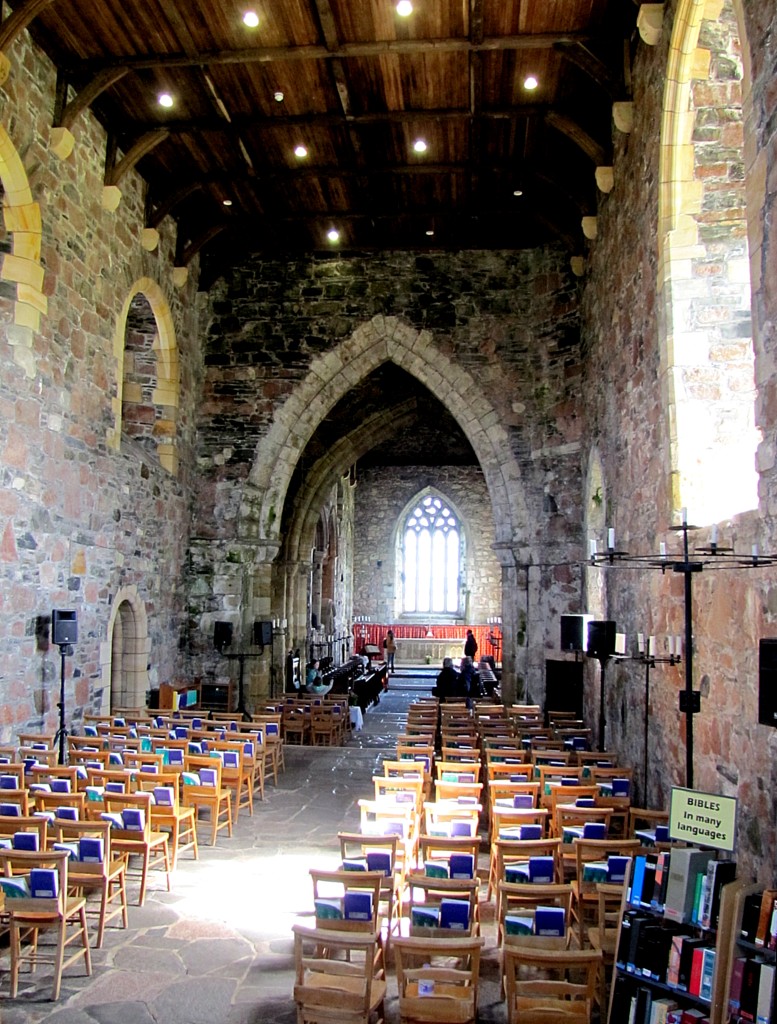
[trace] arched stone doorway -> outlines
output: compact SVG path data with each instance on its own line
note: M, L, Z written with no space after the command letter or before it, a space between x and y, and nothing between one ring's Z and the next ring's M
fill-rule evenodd
M134 587L120 589L116 596L109 625L102 675L104 682L101 705L101 713L108 714L119 708L145 706L148 687L148 663L150 648L146 610Z

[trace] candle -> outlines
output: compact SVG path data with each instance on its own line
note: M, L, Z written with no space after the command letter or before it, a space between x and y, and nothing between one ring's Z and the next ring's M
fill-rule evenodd
M615 547L615 530L611 526L608 530L608 549L612 551Z
M591 538L589 542L589 551L591 559L596 557L597 551L597 542L595 538Z
M656 640L655 636L650 636L648 639L648 654L655 654L656 648Z
M660 555L662 559L666 559L667 553L666 548L666 544L663 540L660 543Z
M637 644L639 653L644 653L644 634L638 632L637 637Z
M675 657L680 658L682 654L682 636L678 634L675 638Z
M716 524L712 526L711 533L711 545L716 547L718 539L718 528Z
M759 558L758 557L758 545L753 543L752 548L752 557L755 559Z
M682 523L683 525L687 525L687 508L683 507L681 511Z
M616 633L614 654L625 655L626 651L626 633Z

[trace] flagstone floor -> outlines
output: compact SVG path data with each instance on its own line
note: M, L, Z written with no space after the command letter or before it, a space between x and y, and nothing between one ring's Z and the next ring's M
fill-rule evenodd
M7 945L0 956L0 1019L6 1024L161 1024L291 1024L297 1019L291 995L293 980L292 922L312 913L312 894L308 871L312 865L338 866L337 831L358 829L358 798L372 795L371 775L379 770L383 755L393 748L410 700L430 690L429 679L404 672L392 679L392 687L365 717L365 728L341 748L286 746L286 769L277 786L267 785L265 802L256 802L253 817L241 812L232 839L222 833L215 847L202 844L198 863L183 855L168 894L161 875L152 878L144 907L131 906L129 930L107 928L103 949L93 951L93 975L85 978L80 964L66 972L59 1002L48 1002L48 976L43 969L24 977L17 1000L8 998ZM486 946L481 985L480 1022L505 1021L505 1009L500 997L493 922L487 906L483 915ZM398 1021L395 981L390 972L385 1024ZM131 898L138 892L133 882Z

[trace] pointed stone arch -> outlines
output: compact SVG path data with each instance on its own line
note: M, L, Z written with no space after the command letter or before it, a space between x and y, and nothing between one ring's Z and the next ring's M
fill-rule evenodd
M151 277L141 277L133 283L128 292L117 321L113 345L117 369L117 394L113 400L114 424L108 435L108 443L115 449L120 449L122 430L122 406L125 399L125 355L127 323L133 301L139 295L143 295L151 308L156 325L156 334L153 345L156 356L156 378L152 399L157 414L154 426L157 454L161 465L175 476L178 468L177 437L177 414L179 402L179 355L171 310L163 290Z
M397 318L376 316L333 350L315 358L308 373L277 414L270 429L258 445L242 508L242 530L245 537L277 544L280 528L280 513L293 472L307 442L322 419L351 388L385 362L392 361L419 380L453 413L473 448L485 476L494 516L496 542L512 542L523 537L527 521L519 469L497 411L474 377L439 348L430 332L415 329Z
M101 668L102 690L100 702L100 713L108 715L115 706L144 706L149 685L148 667L150 648L147 611L135 585L118 589L112 604L108 625L106 642L101 645Z
M758 287L763 227L763 152L756 158L750 80L750 56L740 0L678 0L669 50L661 126L659 212L659 293L663 301L662 374L669 425L673 506L692 508L696 523L715 522L757 505L756 452L760 438L755 426L754 350L751 329L752 289ZM725 68L741 59L741 73ZM714 147L716 137L721 138L720 159Z
M5 230L11 234L11 252L3 255L0 270L0 279L16 288L13 308L13 326L6 331L7 339L13 347L15 362L21 366L28 377L35 376L36 365L33 347L33 334L40 329L40 315L47 313L47 298L43 293L44 271L41 261L42 221L39 203L33 201L29 180L20 155L4 127L0 124L0 179L3 191L3 215Z

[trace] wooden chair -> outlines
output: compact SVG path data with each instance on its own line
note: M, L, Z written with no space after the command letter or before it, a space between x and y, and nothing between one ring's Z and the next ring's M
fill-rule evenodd
M380 940L377 933L368 934L340 930L311 928L296 922L293 926L294 940L295 977L293 996L296 1005L298 1024L369 1024L373 1013L379 1013L383 1018L383 1006L386 995L385 971L374 967Z
M576 1024L591 1024L598 973L601 962L601 953L597 951L563 950L541 950L526 944L505 946L503 952L506 987L508 1024L560 1024L567 1021Z
M30 812L30 796L26 788L12 789L0 789L0 815L12 816L14 807L18 808L18 814L22 816L28 816Z
M383 872L376 871L329 870L310 868L310 876L312 881L316 927L331 930L381 935L380 908L382 900L381 892L384 878ZM344 914L346 896L350 894L367 894L370 898L371 916L367 918L353 919L331 916L330 907L340 904L340 912ZM377 947L375 966L380 966L383 958L382 940Z
M409 867L405 857L405 848L401 837L395 835L385 836L366 836L360 833L340 832L338 838L340 844L341 858L343 862L353 859L367 859L371 853L385 854L388 858L388 869L383 874L380 890L380 899L386 906L387 936L387 949L393 930L398 929L402 898L406 885L406 878Z
M441 760L436 761L434 765L435 779L443 781L479 782L481 777L481 762L475 751L470 760L466 761L460 759L449 762Z
M18 832L36 832L38 836L38 849L42 851L47 848L49 831L48 827L49 823L47 818L35 815L27 816L13 816L5 817L0 815L0 839L12 840L14 835Z
M129 868L129 858L140 857L141 861L138 906L144 905L149 870L155 869L164 871L166 878L166 889L170 891L170 874L171 868L167 833L152 829L152 794L143 792L136 792L129 794L105 794L106 813L121 815L125 812L139 811L139 828L113 827L111 835L111 845L114 853L127 855Z
M423 938L404 937L395 940L394 946L398 987L400 1021L415 1024L472 1024L477 1020L480 961L484 939L480 937ZM456 960L456 965L451 967L450 960Z
M468 837L435 836L423 834L419 838L418 867L423 869L427 861L449 861L451 854L458 853L470 854L473 858L476 876L478 872L478 865L480 846L480 840L478 836Z
M385 778L398 777L412 777L421 778L423 783L423 799L429 799L431 795L431 786L432 780L431 773L426 766L428 762L424 759L418 761L406 759L404 760L384 760L382 764L383 772Z
M416 925L413 920L413 908L420 902L425 909L430 908L439 913L443 900L454 900L467 906L468 927L455 933L471 936L480 935L480 921L478 901L480 884L477 876L469 879L434 877L420 871L408 873L407 884L409 895L408 914L410 918L410 934L434 937L445 937L446 931L441 928Z
M303 711L295 709L284 710L283 717L283 729L284 741L288 743L304 744L308 739L310 735L310 719Z
M60 819L54 823L52 830L56 843L80 843L81 838L95 838L100 840L102 845L102 860L73 860L69 861L68 884L73 894L87 897L89 892L96 892L99 897L99 905L93 913L97 920L95 948L102 948L105 926L115 918L120 917L123 929L128 928L128 912L126 888L126 855L115 856L111 844L111 825L108 821L67 822ZM88 916L92 911L87 898L86 911Z
M560 849L562 840L550 837L538 840L502 839L497 838L492 842L491 849L487 898L491 898L492 893L496 894L496 915L498 920L500 913L498 890L499 883L506 880L506 868L511 865L526 864L533 857L553 857L553 883L559 883L563 881Z
M9 921L11 964L10 997L16 999L21 968L24 963L29 963L32 971L40 962L53 963L54 973L51 999L55 1001L59 998L63 970L83 957L87 976L91 974L91 959L87 927L85 898L69 895L68 878L69 851L32 852L0 850L0 871L2 871L3 885L29 877L32 869L42 869L55 879L51 897L30 895L13 898L6 896L4 909ZM39 931L50 929L56 933L56 942L52 952L51 947L40 945L38 941ZM31 945L23 946L24 938L32 938Z
M424 819L424 830L427 835L449 836L466 835L473 837L477 835L482 808L481 804L461 804L456 801L440 801L432 803L426 802L423 809Z
M602 965L599 981L598 1001L601 1015L605 1014L609 984L608 972L611 972L614 965L621 917L624 892L624 884L597 883L598 907L596 922L588 928L588 940L592 949L600 951L602 955Z
M77 820L83 821L87 818L86 797L85 792L60 793L34 792L35 809L39 812L46 812L58 817L58 809L63 807L74 808Z
M186 755L184 761L185 767L182 803L184 807L194 807L198 821L200 812L205 809L210 813L211 845L215 845L219 831L226 828L229 836L232 837L232 808L231 791L222 786L222 765L220 759L197 755ZM187 784L187 774L191 773L201 777L202 770L215 772L213 784Z
M183 852L191 849L195 860L199 860L195 808L190 806L184 807L180 803L179 774L174 772L162 772L155 774L139 772L137 778L139 791L151 792L153 798L151 809L151 822L153 830L169 832L171 871L176 869L178 856Z
M571 922L571 910L572 890L570 884L556 883L545 885L530 883L516 883L500 880L498 887L498 904L500 908L497 918L497 933L500 944L509 946L528 944L534 948L555 949L565 949L569 947L572 935ZM552 936L509 934L505 922L511 915L528 916L533 920L538 907L562 907L566 924L564 936L556 938Z
M397 804L410 804L415 808L415 813L419 815L424 802L424 777L420 773L414 777L410 775L384 776L373 776L374 800Z
M245 758L244 743L240 738L235 740L217 740L211 744L211 749L217 752L222 762L222 786L234 794L232 803L233 813L233 821L237 821L241 807L246 807L252 817L253 813L254 765L246 765Z
M597 883L603 881L610 881L606 876L606 863L611 856L633 857L641 847L639 840L600 840L576 839L574 843L576 859L575 877L572 881L573 895L572 910L573 920L577 925L578 945L583 949L588 941L587 930L589 921L595 921L598 913L599 899ZM602 880L600 868L604 865L605 878Z

